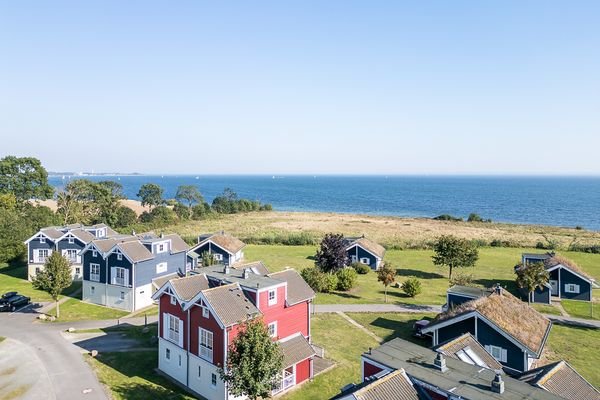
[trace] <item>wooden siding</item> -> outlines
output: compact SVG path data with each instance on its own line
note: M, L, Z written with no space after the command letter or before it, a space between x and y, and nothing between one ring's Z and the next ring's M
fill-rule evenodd
M368 363L368 361L363 361L363 371L364 377L365 379L374 375L382 371L383 369L379 367L372 364Z
M176 316L183 321L183 347L186 351L188 349L187 330L187 312L185 312L181 309L181 305L178 303L175 305L171 304L170 299L171 296L167 294L163 294L160 298L159 303L160 308L160 312L159 325L160 329L159 336L168 341L168 337L164 335L164 330L163 323L164 319L163 315L166 313Z
M310 359L307 359L296 364L296 372L295 370L296 378L296 384L299 384L309 379L310 377Z

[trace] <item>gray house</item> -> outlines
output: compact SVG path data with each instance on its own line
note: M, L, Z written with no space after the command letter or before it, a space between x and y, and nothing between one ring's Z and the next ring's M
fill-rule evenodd
M385 248L377 243L363 236L356 238L346 238L346 250L348 257L349 263L361 263L367 265L374 270L378 270L380 267L385 254Z
M154 280L170 276L184 275L186 266L186 256L189 246L176 234L158 236L152 233L136 235L120 235L110 238L93 240L82 250L83 274L82 300L92 303L129 311L134 311L153 304L152 295L155 289Z
M89 244L92 240L115 236L116 232L106 225L102 224L87 226L79 224L74 224L65 226L47 227L42 229L23 243L27 244L28 264L28 279L31 280L39 271L43 270L46 260L53 252L58 251L71 262L73 280L78 280L82 279L82 261L80 253L83 248Z
M572 261L553 253L544 253L542 254L522 254L522 265L514 268L525 268L532 263L537 262L542 262L550 276L548 284L542 289L537 289L531 296L530 300L534 302L541 303L550 304L552 296L562 299L567 299L588 301L592 301L592 290L600 287L596 282L594 278L585 272Z

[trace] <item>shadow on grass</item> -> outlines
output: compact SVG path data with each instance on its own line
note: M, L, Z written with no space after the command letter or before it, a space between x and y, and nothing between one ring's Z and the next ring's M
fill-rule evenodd
M157 323L148 324L146 327L142 326L135 326L127 323L123 323L105 328L99 329L94 332L99 334L103 333L105 334L74 342L76 346L88 351L96 350L100 353L133 350L146 350L155 349L157 352ZM91 332L79 332L83 335L89 335ZM78 336L78 333L73 334Z
M14 278L26 280L27 278L27 268L26 264L22 261L13 261L8 262L8 266L0 268L0 275L8 276Z
M490 288L495 286L496 284L500 284L500 286L506 289L510 292L518 297L519 295L518 288L514 280L498 279L475 279L472 283L480 285L486 288Z
M419 320L415 318L404 321L399 321L382 317L377 317L370 325L381 328L394 331L392 333L382 338L387 341L397 338L401 338L411 342L423 345L425 343L428 347L429 339L420 339L413 336L413 324Z
M406 294L397 290L388 290L387 294L389 298L390 297L403 298L405 299L410 297ZM385 291L384 290L380 290L378 293L382 296L382 299L385 295Z
M335 291L337 292L332 292L329 294L344 298L353 299L359 299L362 297L360 296L349 293L343 292L339 292Z
M423 279L442 279L446 277L438 273L421 271L421 270L398 268L396 272L398 276L409 276L418 278Z
M308 256L306 258L307 260L311 260L313 261L317 258L313 255Z

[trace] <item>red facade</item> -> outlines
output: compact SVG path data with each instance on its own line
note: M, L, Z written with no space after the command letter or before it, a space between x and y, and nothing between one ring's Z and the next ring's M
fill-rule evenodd
M383 369L367 362L368 361L363 361L363 371L364 377L365 379L378 373L382 371Z
M298 384L307 380L310 378L310 363L311 361L312 360L308 359L296 364L296 384Z
M183 338L183 348L188 350L187 342L188 344L187 336L185 333L187 330L187 312L182 310L180 303L174 304L176 305L171 304L171 296L168 294L163 294L160 298L159 305L160 309L159 329L160 328L159 336L165 339L168 339L163 326L164 314L170 314L176 316L183 321L183 327L184 331Z

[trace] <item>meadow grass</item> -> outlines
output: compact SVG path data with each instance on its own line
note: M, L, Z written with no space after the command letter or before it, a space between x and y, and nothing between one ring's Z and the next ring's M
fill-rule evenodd
M12 291L16 291L31 298L32 302L48 302L52 301L50 295L45 291L34 289L31 283L27 279L27 267L21 264L17 265L9 265L4 263L0 263L0 295L6 292ZM63 295L68 295L78 290L81 286L81 281L74 281L71 286L63 290Z
M560 301L562 306L565 310L571 317L587 319L593 319L600 320L600 302L588 302L572 300L564 300Z
M84 320L101 320L118 319L128 315L128 312L115 309L94 304L83 302L77 299L70 299L60 305L60 318L56 318L56 322L66 322ZM56 308L52 308L46 314L56 316Z

